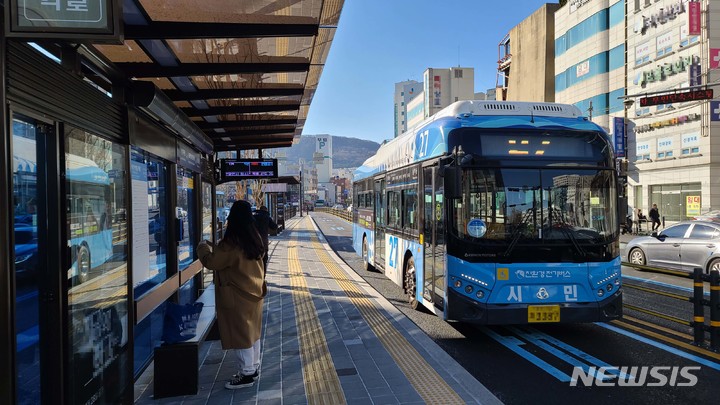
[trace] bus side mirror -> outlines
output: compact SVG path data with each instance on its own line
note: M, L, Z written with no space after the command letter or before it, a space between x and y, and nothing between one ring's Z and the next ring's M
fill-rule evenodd
M455 167L446 167L443 174L444 180L444 193L446 199L454 199L460 197L460 191L459 168Z

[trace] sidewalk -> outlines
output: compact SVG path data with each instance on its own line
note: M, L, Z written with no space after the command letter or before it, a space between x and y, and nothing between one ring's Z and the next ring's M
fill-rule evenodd
M261 375L252 387L234 390L225 389L224 384L237 369L234 354L222 351L218 341L205 342L200 369L200 390L199 395L152 400L152 365L136 383L136 404L343 404L452 404L497 404L501 402L391 304L381 296L333 253L311 218L307 217L288 219L286 231L272 240L268 276L269 293L264 302Z

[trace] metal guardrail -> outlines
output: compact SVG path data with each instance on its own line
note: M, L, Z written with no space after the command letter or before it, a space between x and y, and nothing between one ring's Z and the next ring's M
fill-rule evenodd
M318 212L322 212L334 215L346 220L352 223L353 217L353 213L345 209L339 210L341 209L335 209L327 207L317 207L314 209Z
M672 293L655 288L624 283L622 287L633 289L682 301L693 303L693 315L692 320L687 320L668 315L657 311L628 304L622 304L627 308L674 322L693 328L693 343L701 347L705 342L705 332L710 333L710 348L716 351L720 351L720 272L713 270L709 274L705 274L702 268L694 268L693 273L688 273L667 269L635 264L623 261L622 265L638 269L644 271L680 277L693 279L693 296L688 296ZM706 299L704 293L704 282L708 282L710 286L710 300ZM710 307L709 325L705 323L705 306Z

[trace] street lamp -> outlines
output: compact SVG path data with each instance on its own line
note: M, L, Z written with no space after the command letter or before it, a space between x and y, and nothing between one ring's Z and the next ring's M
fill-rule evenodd
M303 188L302 169L300 169L300 194L298 199L299 201L300 217L302 217L302 213L304 202Z

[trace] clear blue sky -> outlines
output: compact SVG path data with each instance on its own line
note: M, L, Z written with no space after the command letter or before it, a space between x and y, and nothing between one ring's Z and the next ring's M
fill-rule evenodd
M421 82L425 68L471 67L475 69L475 93L495 87L498 55L498 44L511 29L546 3L558 3L552 0L345 0L339 24L302 135L326 134L372 140L378 142L393 137L393 100L394 84L409 79Z

